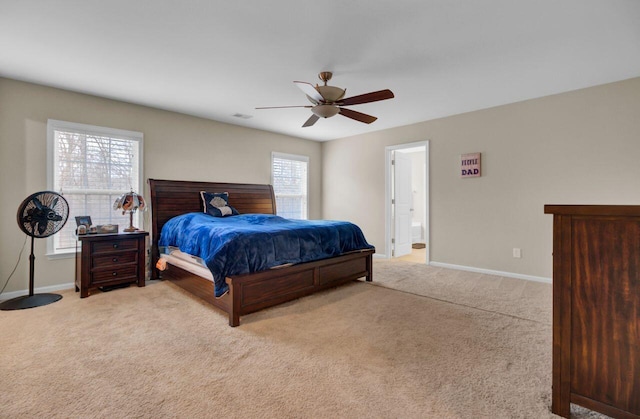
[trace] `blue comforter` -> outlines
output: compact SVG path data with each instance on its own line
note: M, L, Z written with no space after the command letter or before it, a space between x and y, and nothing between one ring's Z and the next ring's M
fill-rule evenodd
M257 214L246 214L229 217L216 217L203 213L189 213L172 218L163 226L159 242L159 246L175 246L184 252L202 258L212 273L215 285L215 294L217 298L228 290L225 277L261 271L283 264L307 262L336 256L356 250L374 248L366 242L360 227L346 221L308 220L292 220L273 215Z

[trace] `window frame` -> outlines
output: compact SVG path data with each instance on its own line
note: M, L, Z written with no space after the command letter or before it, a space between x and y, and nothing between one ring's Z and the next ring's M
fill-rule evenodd
M141 132L105 127L59 120L51 119L47 119L47 189L54 191L55 183L56 153L55 131L68 131L93 135L110 137L138 142L138 180L137 185L132 185L137 193L142 195L144 190L144 169L143 165L144 157L144 134ZM49 259L74 257L78 249L63 251L56 251L54 244L54 235L47 238L47 244L46 255ZM141 212L136 212L133 218L138 218L137 225L142 221ZM64 196L65 190L55 192L59 192ZM67 223L76 221L69 218Z
M305 211L303 219L308 220L309 218L309 176L310 172L309 167L309 157L304 155L300 155L278 152L273 151L271 154L271 186L275 185L274 179L275 181L274 170L274 159L278 158L279 159L297 161L303 162L307 164L306 171L306 204ZM274 186L274 197L277 203L277 194ZM276 213L278 209L276 204Z

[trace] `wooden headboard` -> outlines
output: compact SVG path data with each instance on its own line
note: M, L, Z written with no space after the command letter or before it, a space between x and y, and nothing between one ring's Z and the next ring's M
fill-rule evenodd
M239 213L253 213L276 214L276 202L272 186L264 184L245 184L186 181L149 179L151 202L152 231L151 258L153 277L157 278L157 273L155 265L159 257L158 240L163 226L171 218L178 215L191 212L203 212L203 207L199 191L218 192L229 192L229 204L237 209Z

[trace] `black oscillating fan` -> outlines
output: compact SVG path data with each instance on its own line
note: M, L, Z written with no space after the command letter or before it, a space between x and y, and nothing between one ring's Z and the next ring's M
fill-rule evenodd
M29 282L29 295L8 300L0 304L0 310L13 310L31 308L46 305L62 299L62 295L46 293L34 294L34 238L43 238L53 235L62 229L68 219L69 211L68 203L60 194L50 191L43 191L32 194L23 201L19 207L17 214L17 221L20 228L23 232L31 237L30 271Z

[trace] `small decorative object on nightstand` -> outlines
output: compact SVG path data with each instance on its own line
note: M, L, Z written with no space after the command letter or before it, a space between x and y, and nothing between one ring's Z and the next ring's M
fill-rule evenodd
M89 291L101 287L107 287L136 282L139 287L145 286L146 240L149 232L137 231L131 233L109 234L100 234L77 236L81 246L81 251L76 254L76 271L75 288L82 298L89 296Z
M114 205L114 210L122 210L123 215L128 212L130 217L130 226L124 229L125 232L133 232L139 230L133 226L133 214L138 210L142 211L146 210L146 204L143 197L132 191L124 194L115 200Z

